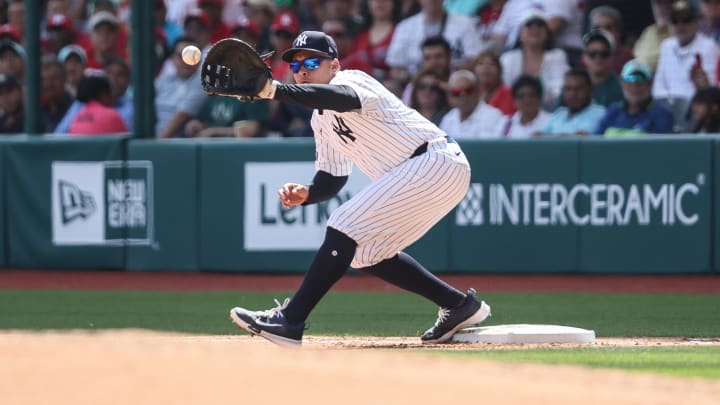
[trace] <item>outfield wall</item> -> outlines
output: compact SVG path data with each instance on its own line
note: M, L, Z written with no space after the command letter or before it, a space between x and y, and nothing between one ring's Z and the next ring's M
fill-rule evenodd
M283 210L276 197L278 187L287 181L308 182L314 173L314 146L311 139L279 139L135 140L111 136L84 138L19 136L0 140L2 232L0 236L0 266L4 268L65 268L255 272L303 272L323 238L325 222L332 211L370 182L357 169L342 192L329 202ZM703 273L718 271L720 216L715 214L718 206L720 137L675 136L625 139L582 138L525 140L461 141L474 169L470 189L460 206L407 251L435 271L470 272Z

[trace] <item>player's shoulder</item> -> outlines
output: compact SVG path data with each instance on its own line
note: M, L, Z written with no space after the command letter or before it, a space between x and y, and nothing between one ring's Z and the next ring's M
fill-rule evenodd
M366 88L370 87L383 86L377 80L368 74L360 70L354 70L340 70L331 81L330 84L340 85L342 84L357 85Z

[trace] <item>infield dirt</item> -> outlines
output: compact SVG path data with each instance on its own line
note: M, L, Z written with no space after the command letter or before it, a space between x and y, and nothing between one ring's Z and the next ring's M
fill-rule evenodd
M413 338L365 338L309 337L301 350L279 348L260 339L246 336L204 336L122 330L97 332L0 332L0 394L4 405L37 404L124 404L221 404L238 403L271 404L436 404L456 402L494 404L716 404L720 394L720 382L701 379L680 378L569 366L556 366L493 362L487 360L450 358L414 351L382 349L420 346ZM657 339L649 344L716 344L720 343ZM633 339L597 343L614 345L637 344ZM469 348L463 345L452 345L457 348Z

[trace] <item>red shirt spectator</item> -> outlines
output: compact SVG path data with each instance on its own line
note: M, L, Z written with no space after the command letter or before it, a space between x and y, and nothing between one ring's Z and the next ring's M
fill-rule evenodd
M94 100L87 103L77 114L70 125L69 133L73 134L82 135L114 134L128 132L128 129L119 113L112 108L104 105L98 101Z
M497 108L505 115L512 115L516 111L516 107L512 96L512 92L510 88L506 85L502 85L494 91L491 97L487 100L487 104L488 104Z
M86 104L81 108L71 120L68 133L86 135L109 134L128 132L128 129L121 116L115 109L111 108L112 102L112 89L110 79L103 70L87 69L83 77L78 84L77 100Z

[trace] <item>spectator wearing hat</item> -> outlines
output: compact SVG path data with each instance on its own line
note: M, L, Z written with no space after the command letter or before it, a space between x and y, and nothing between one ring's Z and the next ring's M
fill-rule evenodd
M183 29L173 21L167 18L167 8L164 0L155 0L154 16L155 22L155 26L158 27L162 30L164 38L166 42L166 47L168 47L178 38L183 34Z
M565 75L562 91L563 105L557 108L543 126L541 131L542 135L585 135L596 134L597 124L605 114L606 108L593 102L592 97L592 81L587 71L575 68L568 71Z
M583 40L585 45L583 51L582 62L589 74L593 84L593 99L596 103L607 107L613 103L623 100L623 94L618 75L613 70L614 39L610 33L602 29L593 29L584 36Z
M230 37L230 29L227 24L223 21L223 11L225 0L198 0L198 5L206 14L209 18L210 22L210 30L211 32L210 43L214 43L222 39Z
M72 44L79 45L86 49L91 47L90 41L87 35L83 31L78 31L74 28L72 20L64 14L56 14L47 18L46 23L46 33L43 42L44 48L55 55L64 47Z
M22 40L21 36L18 30L14 25L9 23L4 24L0 25L0 41L5 40L13 42L20 43Z
M624 35L623 19L621 14L615 7L604 5L592 9L589 14L589 23L591 29L603 29L612 34L615 46L613 56L613 70L619 75L625 63L634 57L631 50L623 45Z
M16 134L24 132L24 109L23 94L20 82L14 77L0 72L0 133L5 134Z
M563 76L570 68L566 54L563 50L555 47L550 29L547 22L546 15L535 10L531 10L525 17L520 33L518 41L515 48L502 54L500 58L504 83L513 83L523 74L538 77L544 85L544 105L553 107L557 102L563 83Z
M180 37L173 46L170 58L171 62L174 66L174 71L161 74L155 81L155 107L157 115L155 135L160 138L183 137L185 124L191 119L197 117L208 98L200 85L200 75L199 64L191 66L184 63L181 57L181 52L184 47L191 45L199 45L190 37Z
M571 53L573 57L579 55L582 44L583 5L581 1L565 0L509 0L503 7L500 16L490 29L489 35L490 39L489 46L498 51L512 49L516 44L526 17L527 13L542 13L545 17L549 29L556 41L557 46ZM571 62L578 62L575 58Z
M84 71L87 66L87 55L84 49L77 45L68 45L60 50L58 53L58 60L62 63L65 70L66 80L66 86L69 92L74 95L76 94L78 84L83 75Z
M272 47L275 53L269 62L273 72L273 77L278 80L285 82L292 81L292 73L290 70L289 65L282 60L282 55L284 51L291 48L293 38L298 35L300 29L298 17L290 11L282 11L275 16L270 27Z
M434 36L443 36L451 46L452 66L456 69L461 67L470 66L483 47L473 19L464 15L447 13L443 10L443 0L420 0L421 11L417 14L400 21L397 26L389 47L386 61L391 69L391 77L405 84L412 75L420 69L422 62L421 45L424 39Z
M40 116L41 118L43 131L47 133L52 133L60 122L74 101L74 97L68 90L65 84L66 80L65 70L62 63L52 55L47 55L43 58L40 75L41 85Z
M235 22L231 27L231 35L235 38L239 39L255 47L259 51L258 47L260 43L260 31L256 23L243 15L237 18Z
M656 70L662 41L671 36L670 23L670 14L671 6L674 0L651 0L652 11L654 18L654 23L645 28L635 43L633 50L635 57L647 64L654 71Z
M717 84L717 73L716 68L720 54L720 50L714 41L698 31L698 10L690 3L683 0L673 3L670 15L670 23L674 35L663 41L661 45L657 70L653 81L652 92L654 99L665 100L673 109L676 126L683 128L689 102L698 88Z
M102 70L88 69L78 86L77 100L83 104L72 119L67 133L79 135L94 135L124 133L129 131L118 111L112 108L112 86L109 78Z
M91 49L87 50L87 66L90 68L101 69L106 60L112 57L120 57L127 60L127 51L120 43L120 34L121 28L119 19L113 14L105 10L101 10L92 15L88 22L88 27L90 34Z
M11 76L16 79L22 84L24 84L24 77L26 53L23 47L19 43L8 41L0 41L0 73Z
M654 101L651 94L652 82L652 72L649 66L637 59L633 59L624 65L621 76L624 100L616 103L609 107L605 115L600 121L597 132L606 136L657 134L667 134L673 132L673 115L669 108L662 103Z

